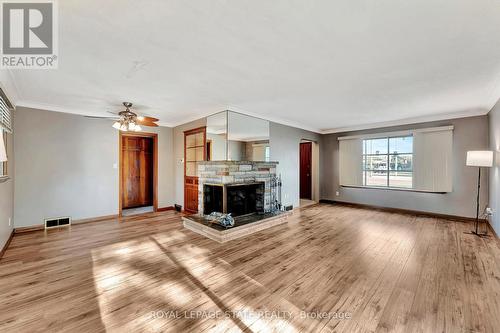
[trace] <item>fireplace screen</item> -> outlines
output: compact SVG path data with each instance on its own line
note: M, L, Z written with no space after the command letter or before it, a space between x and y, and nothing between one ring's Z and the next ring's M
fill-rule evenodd
M255 182L251 183L232 184L220 185L213 185L205 184L203 194L204 214L208 215L214 212L231 213L233 217L255 213L264 213L264 201L265 187L264 182Z
M224 185L209 185L205 184L204 187L203 199L204 207L204 214L207 215L211 214L213 212L217 212L221 213L224 212L223 206L224 202L223 195L224 189Z

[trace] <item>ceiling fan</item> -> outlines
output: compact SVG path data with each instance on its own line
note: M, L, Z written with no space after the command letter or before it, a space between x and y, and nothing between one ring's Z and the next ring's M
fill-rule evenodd
M159 121L159 119L145 116L141 116L134 112L130 110L133 104L129 102L123 102L124 107L125 105L125 110L119 112L113 117L90 117L93 118L100 118L113 119L117 120L113 123L112 127L121 131L135 131L137 132L142 130L141 126L154 127L158 127L158 124L155 123ZM115 114L115 113L108 111L109 112Z

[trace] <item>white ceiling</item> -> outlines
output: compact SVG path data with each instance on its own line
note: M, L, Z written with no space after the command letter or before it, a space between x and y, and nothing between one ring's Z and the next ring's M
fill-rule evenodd
M362 127L375 123L388 124L487 113L500 96L500 2L496 0L417 0L405 1L341 0L335 1L223 0L201 1L59 0L59 70L14 70L13 75L20 97L20 105L81 114L106 115L106 110L120 110L121 101L133 101L141 112L160 118L162 124L172 126L223 110L230 109L318 132Z

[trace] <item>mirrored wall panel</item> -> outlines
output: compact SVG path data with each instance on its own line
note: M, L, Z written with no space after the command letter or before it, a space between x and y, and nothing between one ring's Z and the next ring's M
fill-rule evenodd
M270 161L269 128L269 121L235 112L231 111L223 111L207 117L206 122L206 159L209 161L222 161L226 160L233 161Z
M227 160L238 161L270 161L269 126L269 121L254 117L235 112L228 111L227 125Z
M206 146L207 160L212 161L216 161L227 160L227 124L228 126L227 115L228 111L224 111L207 117L206 128Z

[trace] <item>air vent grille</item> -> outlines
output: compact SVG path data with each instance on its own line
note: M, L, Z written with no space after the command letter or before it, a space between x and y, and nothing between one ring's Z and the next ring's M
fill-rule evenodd
M71 217L58 217L60 218L55 218L45 219L45 229L55 228L60 227L71 225Z

